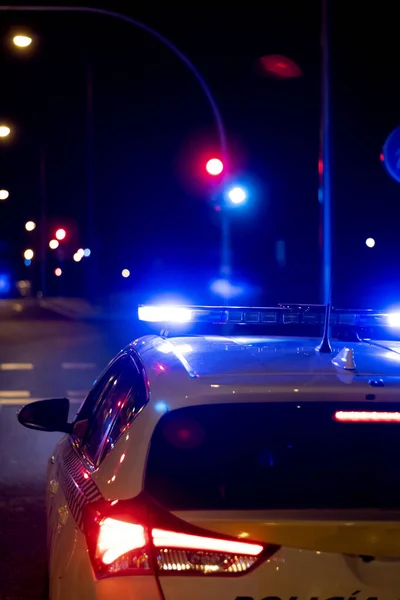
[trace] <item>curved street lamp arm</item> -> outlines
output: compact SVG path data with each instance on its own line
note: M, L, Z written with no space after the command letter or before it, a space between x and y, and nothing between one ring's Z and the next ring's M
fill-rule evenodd
M216 101L206 81L195 66L185 54L180 50L167 38L156 30L133 18L122 13L106 9L81 6L32 6L18 5L12 6L4 5L0 5L0 11L34 12L65 12L88 13L97 14L121 20L139 28L157 39L171 50L189 69L195 77L207 98L212 111L217 129L221 152L224 163L227 161L227 149L225 129L220 111Z

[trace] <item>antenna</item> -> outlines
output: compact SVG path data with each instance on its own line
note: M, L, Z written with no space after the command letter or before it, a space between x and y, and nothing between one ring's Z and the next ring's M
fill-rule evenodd
M322 82L321 97L322 103L320 137L320 182L319 193L321 205L322 229L323 233L322 244L322 280L323 300L326 307L323 336L321 343L315 350L321 353L333 353L329 340L330 334L330 316L332 296L331 229L331 180L330 176L331 162L331 126L330 83L330 57L329 48L330 36L329 19L330 13L328 5L329 0L322 0L321 46L322 54Z
M329 303L329 289L331 280L332 264L332 222L331 199L331 116L330 79L330 18L331 14L330 7L330 0L322 0L321 41L322 66L321 79L321 116L320 127L319 184L318 196L320 204L320 225L322 234L321 241L321 279L322 303L326 305Z
M320 344L316 347L316 351L320 353L332 353L332 349L330 344L329 337L330 314L331 308L330 297L328 303L326 306L326 310L324 324L323 336ZM330 295L331 297L331 287L330 289Z

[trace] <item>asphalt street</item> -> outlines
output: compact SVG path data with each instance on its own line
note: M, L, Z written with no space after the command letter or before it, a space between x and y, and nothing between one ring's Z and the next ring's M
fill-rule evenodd
M16 415L21 406L36 399L67 396L71 402L71 416L75 412L96 378L113 356L127 343L136 337L129 324L118 322L83 322L61 316L39 307L31 306L23 310L5 309L0 310L0 600L36 600L41 597L41 591L45 580L46 564L44 502L46 463L61 434L38 432L24 428L18 423Z

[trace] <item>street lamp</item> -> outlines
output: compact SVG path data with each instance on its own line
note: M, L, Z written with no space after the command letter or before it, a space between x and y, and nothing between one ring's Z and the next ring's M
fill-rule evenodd
M0 200L4 200L8 199L9 195L9 194L8 190L3 189L1 190L0 191Z
M36 227L36 223L32 221L28 221L27 223L26 221L25 227L26 231L30 232L34 230Z
M16 35L13 37L13 41L14 45L20 48L25 48L31 45L32 43L32 38L29 36L23 35L19 34L21 35Z
M5 138L10 135L11 131L10 127L9 127L6 125L2 124L1 126L0 124L0 138Z
M51 239L53 240L50 240L49 245L50 249L54 250L58 248L59 246L59 241L55 239Z
M28 6L23 4L15 5L0 5L0 11L11 12L30 12L83 13L102 15L109 18L123 21L145 32L157 40L165 46L178 57L193 74L207 99L213 114L218 134L221 149L224 156L226 155L226 135L222 117L220 113L218 105L206 81L188 57L166 37L153 28L138 20L123 13L108 9L85 6L81 6L49 5L45 6L39 5Z
M24 256L25 260L30 261L33 259L34 255L34 253L32 249L26 249L24 252Z

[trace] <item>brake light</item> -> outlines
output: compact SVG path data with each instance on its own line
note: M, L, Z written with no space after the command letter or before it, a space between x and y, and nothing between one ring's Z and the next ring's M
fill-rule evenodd
M84 518L84 526L89 552L96 577L101 578L116 575L145 575L160 574L164 575L184 573L188 575L242 575L279 550L277 546L266 546L255 543L227 538L188 524L160 508L150 515L140 502L133 501L128 509L121 512L122 505L128 505L129 501L118 502L118 506L103 502L93 510L94 505L89 505ZM141 504L139 510L134 510L132 504Z
M371 422L400 423L400 412L358 411L337 411L335 414L335 420L343 422Z
M181 572L197 574L237 574L247 572L256 562L258 557L265 549L261 545L211 537L195 535L157 529L152 529L152 541L156 551L157 568L162 572Z
M145 531L143 526L129 523L110 518L106 518L100 525L99 533L97 543L97 554L100 559L105 565L109 565L128 552L142 548L146 545Z
M153 528L152 532L153 544L157 547L184 548L211 551L218 551L230 553L247 554L254 556L258 556L263 550L263 546L249 543L213 538L185 534L169 531L165 531Z

